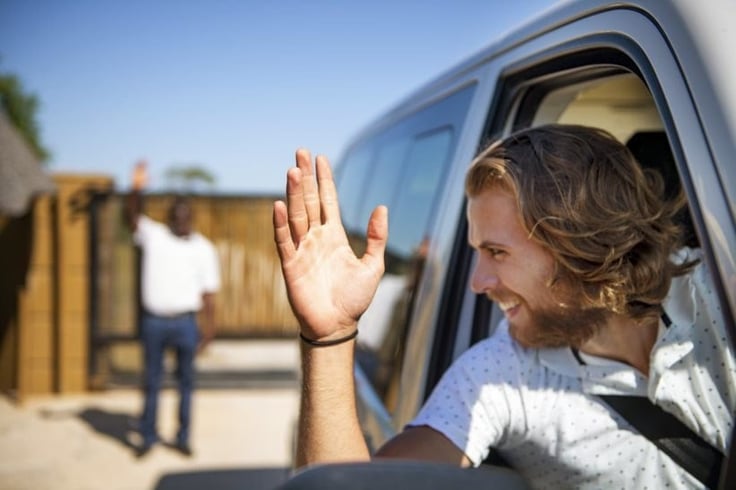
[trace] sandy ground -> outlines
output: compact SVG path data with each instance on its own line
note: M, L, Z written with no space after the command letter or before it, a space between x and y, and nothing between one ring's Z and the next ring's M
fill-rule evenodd
M123 388L88 394L32 397L20 405L6 397L0 397L0 490L48 489L65 490L107 489L112 490L135 489L271 489L288 477L293 448L293 433L298 407L297 383L270 383L267 379L237 388L199 389L194 396L192 435L193 457L187 458L161 443L142 459L135 458L133 445L137 443L136 420L142 401L138 389ZM258 343L250 364L237 366L253 380L258 380L258 370L295 369L297 356L293 345ZM161 394L159 409L159 428L162 438L172 440L175 434L177 394L175 389L164 389ZM244 352L222 344L209 355L218 359L231 357L242 361Z

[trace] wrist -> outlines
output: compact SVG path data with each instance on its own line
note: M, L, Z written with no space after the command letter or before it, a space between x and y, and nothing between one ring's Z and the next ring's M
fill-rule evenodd
M346 343L352 341L357 337L358 333L357 326L351 333L338 337L318 339L314 339L305 335L300 331L299 336L302 342L310 346L317 347L327 347L341 344Z

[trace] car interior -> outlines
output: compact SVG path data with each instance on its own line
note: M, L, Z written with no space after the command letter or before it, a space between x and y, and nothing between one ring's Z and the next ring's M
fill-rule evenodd
M610 132L629 149L643 168L658 171L664 179L666 196L673 199L683 190L673 153L652 95L639 77L631 72L609 76L603 76L551 90L542 96L536 95L539 104L529 125L536 126L551 123L578 124L602 128ZM700 245L688 205L676 216L684 234L684 245L695 249ZM488 329L483 335L492 335L503 316L502 310L488 301L490 307ZM484 466L509 466L501 455L492 450L484 462ZM486 302L484 297L478 301Z
M526 119L531 127L554 123L586 125L605 129L628 147L642 167L660 172L665 181L665 191L668 197L675 197L682 189L673 154L653 97L639 76L629 72L616 72L612 75L596 76L597 70L591 70L593 78L548 90L543 95L535 94L533 98L538 101L531 120ZM678 219L685 235L685 245L694 248L698 246L697 236L688 207L680 212ZM495 306L491 305L489 328L485 335L491 335L504 314Z

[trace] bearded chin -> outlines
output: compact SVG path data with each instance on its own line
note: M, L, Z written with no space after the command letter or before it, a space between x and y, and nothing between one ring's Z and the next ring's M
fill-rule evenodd
M531 311L529 326L522 328L512 322L509 325L509 331L512 337L523 346L527 348L536 348L579 347L586 341L593 337L605 322L607 317L607 310L599 308L576 308L562 306L553 310L539 310Z

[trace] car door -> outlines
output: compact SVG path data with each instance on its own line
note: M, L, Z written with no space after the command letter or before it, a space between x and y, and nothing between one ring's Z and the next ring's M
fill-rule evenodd
M681 5L664 2L641 2L624 6L609 6L599 2L581 2L561 9L487 53L478 85L492 87L485 107L487 115L475 149L516 129L556 122L590 125L607 129L634 152L643 165L654 167L664 174L670 194L683 188L688 200L688 210L679 218L689 233L689 245L700 247L714 278L712 286L720 299L720 310L716 313L733 337L736 294L735 269L736 235L734 225L733 177L734 131L728 124L733 96L713 88L724 75L708 69L701 58L691 55L704 49L692 44L691 25L686 25ZM434 333L425 340L409 339L407 359L411 359L415 352L431 350L421 395L408 399L408 404L425 398L453 359L475 342L491 334L500 315L490 302L469 292L467 284L474 257L465 244L465 223L446 215L434 224L439 228L455 228L454 265L442 285L428 286L418 302L437 300L443 305L434 322ZM409 404L399 416L406 423L418 407ZM448 194L463 192L459 187ZM708 48L718 49L712 42Z
M567 3L524 26L429 83L365 130L351 145L336 169L344 222L355 251L361 255L368 213L377 204L389 205L390 239L387 254L387 279L380 285L374 307L360 321L361 336L356 373L361 423L372 450L410 421L450 363L473 343L491 334L501 315L492 303L471 293L467 285L475 256L466 243L463 183L465 171L480 148L514 130L554 122L583 124L605 128L630 147L643 165L657 168L666 177L669 193L683 189L689 204L680 219L689 233L689 244L703 249L705 265L713 272L713 287L720 301L719 317L733 338L736 306L736 247L734 190L736 179L732 157L736 152L736 74L725 62L734 40L732 8L720 0L701 10L686 1L663 2L644 0L623 3L585 0ZM733 483L733 474L724 481Z
M372 210L381 203L389 207L390 232L385 257L386 270L370 307L360 319L356 358L356 376L359 409L365 436L373 450L395 431L392 415L401 396L398 390L402 369L413 369L403 360L415 296L424 272L425 259L433 239L430 230L444 189L449 168L455 160L464 124L477 87L473 82L456 84L426 100L422 100L384 118L351 145L335 170L340 202L341 214L351 245L358 256L364 252L366 224Z

